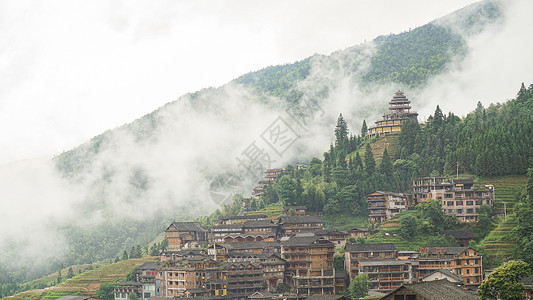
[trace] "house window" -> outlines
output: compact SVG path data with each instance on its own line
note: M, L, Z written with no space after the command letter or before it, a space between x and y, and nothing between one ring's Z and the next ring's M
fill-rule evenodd
M474 202L472 201L466 201L466 204L469 206L473 205Z
M458 209L456 210L457 214L463 214L463 209Z
M454 213L454 209L448 209L448 213L453 214Z
M463 201L456 201L456 205L459 206L463 206Z
M471 214L475 212L474 211L472 208L468 208L470 209L467 209L467 213Z
M447 201L447 206L454 206L454 201Z

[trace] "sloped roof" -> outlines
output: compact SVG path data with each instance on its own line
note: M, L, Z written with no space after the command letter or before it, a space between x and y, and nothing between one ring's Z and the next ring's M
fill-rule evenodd
M428 300L475 300L480 299L478 295L472 292L467 291L453 283L445 279L441 280L430 281L410 284L404 285L396 289L389 294L395 293L397 291L401 289L406 289L411 291L423 297Z
M429 253L434 254L438 254L437 249L444 249L444 254L458 255L463 252L471 248L469 247L427 247Z
M174 226L176 227L178 231L192 231L203 232L207 232L207 229L197 222L172 222L167 228L165 231L172 231L174 230L169 227Z
M452 179L452 181L456 184L473 184L474 182L475 181L471 178L467 179Z
M333 243L321 237L315 236L294 236L282 242L282 246L288 247L301 246L323 245L332 245L333 247Z
M233 243L218 243L215 245L219 245L229 250L242 250L253 249L271 247L279 247L280 243L276 241L270 241L266 242L264 241L262 242L255 242Z
M135 281L123 281L118 284L118 286L142 286L142 283Z
M257 215L252 215L234 216L230 216L220 217L219 220L235 220L252 219L256 219L265 218L268 216L264 214L255 214Z
M319 216L288 216L286 217L282 217L279 223L282 224L292 224L311 223L324 223L324 220Z
M157 267L157 265L155 261L151 262L147 262L138 267L137 266L137 270L149 270L156 269Z
M436 273L440 273L445 275L458 281L459 282L464 282L464 278L452 272L451 270L447 269L438 269L433 272L421 278L423 280L427 277Z
M247 228L252 228L271 227L277 227L278 225L273 223L271 220L249 220L244 223L244 227Z
M359 252L378 251L397 250L394 245L393 243L378 243L376 244L347 244L345 247L345 251L348 252Z
M392 259L388 260L362 260L358 263L362 266L390 266L405 265L409 265L409 264L413 265L417 265L417 262L408 260L401 260Z

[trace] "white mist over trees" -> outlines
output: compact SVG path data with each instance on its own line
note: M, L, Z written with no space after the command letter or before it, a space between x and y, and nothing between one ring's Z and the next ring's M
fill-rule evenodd
M281 167L294 162L307 162L314 156L320 156L332 141L332 130L340 112L347 118L350 132L359 132L364 119L370 124L386 110L387 103L396 90L402 89L423 117L433 112L438 103L445 112L452 110L458 115L473 110L477 102L502 101L513 96L520 81L532 82L531 73L533 46L528 30L533 27L527 13L532 10L531 2L519 1L505 8L502 21L487 25L481 32L461 33L466 39L466 55L448 63L442 73L430 77L428 84L409 87L396 83L362 83L359 79L371 66L371 60L378 50L376 43L368 43L336 52L329 56L315 55L309 59L309 74L289 90L300 96L297 101L291 102L255 88L234 82L219 88L206 89L185 96L130 124L104 133L74 151L57 156L54 160L25 161L0 167L0 264L39 271L40 262L54 263L43 271L52 271L64 261L71 263L114 257L138 243L147 242L170 220L208 214L219 206L210 196L211 183L218 175L240 170L238 159L252 143L269 153L271 167ZM279 116L298 137L281 155L274 152L265 141L264 135ZM89 245L88 255L81 256L70 242L92 231L103 231L93 241L112 246L100 250L98 244ZM314 105L314 115L305 125L290 117L303 111L308 104ZM246 174L247 181L237 188L248 194L255 179ZM97 240L107 235L110 240Z

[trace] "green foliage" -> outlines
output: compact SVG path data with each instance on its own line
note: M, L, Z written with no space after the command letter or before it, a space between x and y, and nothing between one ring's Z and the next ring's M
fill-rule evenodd
M365 170L368 175L372 175L374 173L376 164L374 158L370 144L366 144L365 155L364 162Z
M529 275L530 271L530 265L521 261L511 261L495 269L483 281L477 291L480 296L480 299L505 299L503 300L525 299L524 292L524 285L520 283L520 279Z
M416 122L406 122L402 127L396 152L396 158L403 159L401 167L410 168L409 172L418 172L418 176L428 176L432 174L454 174L458 163L459 171L484 176L494 176L514 174L524 174L533 159L533 133L533 84L526 89L522 86L518 94L517 99L509 101L504 104L492 104L486 109L479 103L475 111L469 114L463 120L452 114L444 115L437 105L434 115L429 116L423 131Z
M284 98L293 103L299 101L301 95L293 90L297 82L304 79L309 75L311 67L310 58L308 58L301 61L290 64L281 65L268 67L259 71L246 74L234 80L237 84L238 83L254 87L263 92L277 97Z
M127 299L130 300L139 300L139 298L135 292L130 292L128 295Z
M357 299L362 298L368 295L368 292L372 285L372 281L371 280L367 274L359 274L351 281L348 290L352 298Z
M533 264L533 199L531 193L533 182L533 168L529 168L527 173L528 177L526 192L519 195L520 200L514 218L516 219L517 225L514 229L514 234L517 241L517 249L516 247L517 256L524 259L528 264Z
M96 297L105 300L114 300L114 289L116 286L115 284L111 283L101 283L99 289L96 294Z
M440 73L455 55L463 56L465 54L466 46L462 38L450 29L431 23L410 31L395 35L381 36L374 40L378 47L377 53L372 57L370 69L363 77L363 82L375 82L382 83L389 81L400 83L409 86L416 86L426 82L430 76Z
M344 270L345 267L344 266L345 255L343 254L337 254L334 256L334 260L333 265L335 270Z

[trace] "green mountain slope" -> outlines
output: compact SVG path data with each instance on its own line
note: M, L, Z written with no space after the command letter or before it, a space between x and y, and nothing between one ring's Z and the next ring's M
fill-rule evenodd
M378 37L374 41L335 52L328 56L316 55L296 63L270 67L244 75L218 89L207 89L186 95L131 123L105 132L76 148L56 156L53 161L66 182L80 189L75 191L83 199L73 205L80 220L77 224L62 224L58 231L67 244L64 256L44 263L45 267L33 265L26 267L33 272L10 273L11 264L2 264L16 260L17 249L0 254L0 267L8 269L0 278L2 282L18 282L28 280L44 273L51 273L65 265L81 264L116 256L136 245L145 244L164 228L164 223L174 219L188 219L216 208L216 203L206 200L210 180L221 171L232 167L233 153L243 151L235 143L239 140L231 135L254 124L238 123L241 116L225 114L244 106L242 115L254 113L254 109L246 110L246 105L261 104L260 108L283 107L275 112L282 114L286 109L302 109L302 101L306 96L319 102L335 91L341 81L351 86L360 86L363 93L374 93L384 84L392 84L400 88L416 87L421 88L434 76L445 72L452 62L461 60L467 51L466 39L502 17L498 2L486 1L468 7L440 20L399 34ZM373 111L374 103L363 103L357 113ZM203 144L203 140L220 139L220 144ZM456 29L461 25L466 33L459 33ZM220 125L221 129L209 127L210 123ZM249 142L262 139L256 135ZM329 125L333 120L325 119L324 123ZM301 150L306 144L294 146ZM283 163L293 158L283 157ZM199 158L196 153L207 153ZM93 221L98 224L86 226Z

